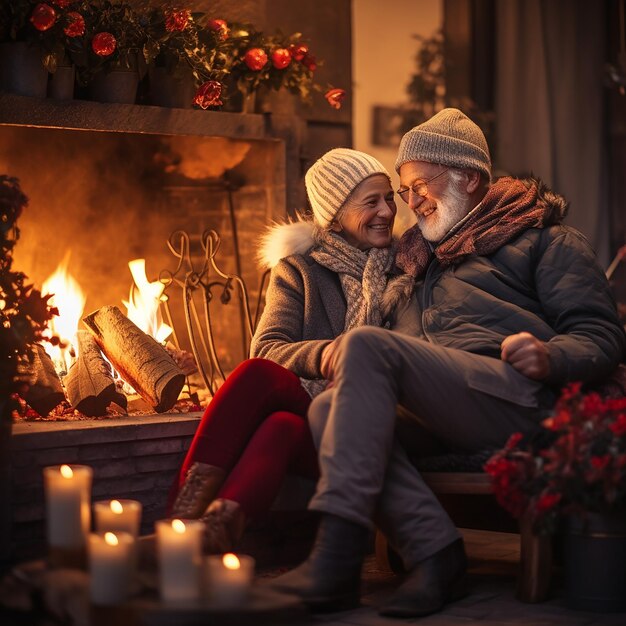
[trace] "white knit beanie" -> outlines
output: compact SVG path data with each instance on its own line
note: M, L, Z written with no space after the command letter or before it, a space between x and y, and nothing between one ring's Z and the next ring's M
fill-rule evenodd
M329 151L320 158L310 167L305 176L305 182L308 198L314 213L315 222L323 228L327 228L354 189L365 179L376 174L383 174L390 178L389 172L378 160L371 156L357 150L342 148L337 148Z
M466 168L480 171L491 179L491 163L488 145L482 130L460 110L453 108L445 108L428 120L407 132L401 141L395 166L397 173L403 164L412 161L420 161L439 164L462 169Z

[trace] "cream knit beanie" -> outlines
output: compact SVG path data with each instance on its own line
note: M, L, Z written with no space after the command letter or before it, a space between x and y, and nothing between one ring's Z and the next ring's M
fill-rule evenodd
M382 164L372 156L356 150L343 148L337 148L329 151L320 158L310 167L305 176L305 182L308 198L314 213L315 222L323 228L327 228L335 217L341 207L357 185L370 176L377 174L383 174L390 179L390 174Z
M478 170L491 179L491 163L488 145L482 130L460 110L453 108L445 108L425 122L415 127L404 135L401 141L395 166L397 173L403 164L412 161L421 161L445 165L451 167Z

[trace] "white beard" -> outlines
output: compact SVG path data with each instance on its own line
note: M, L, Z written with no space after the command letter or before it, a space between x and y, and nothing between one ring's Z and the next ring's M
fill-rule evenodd
M446 234L460 221L468 214L467 195L458 191L453 180L450 180L441 195L441 197L437 202L435 212L427 218L422 217L418 217L418 224L424 238L428 241L434 243L441 241Z

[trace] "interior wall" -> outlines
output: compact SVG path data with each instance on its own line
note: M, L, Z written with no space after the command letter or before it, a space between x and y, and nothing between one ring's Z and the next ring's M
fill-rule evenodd
M392 183L395 190L399 183L394 167L397 145L383 146L374 144L372 140L374 106L405 108L409 102L406 88L416 67L415 55L420 45L413 35L431 37L442 27L443 19L442 0L389 0L385 3L378 0L353 0L353 128L355 148L371 154L380 160L392 174ZM414 223L414 219L402 201L399 201L396 231L403 230Z

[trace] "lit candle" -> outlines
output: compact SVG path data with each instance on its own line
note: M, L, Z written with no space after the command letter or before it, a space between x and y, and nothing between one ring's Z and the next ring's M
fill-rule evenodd
M63 465L44 468L44 477L47 523L47 533L48 543L51 548L72 549L84 548L90 525L90 505L92 474L92 470L89 466L75 465Z
M244 555L238 557L230 552L221 556L209 556L206 560L206 566L207 583L212 604L223 607L233 607L245 602L249 593L253 578L255 561L252 557Z
M115 533L106 532L89 534L90 597L93 603L100 605L112 605L121 603L128 597L130 589L134 537L128 533L122 532Z
M142 506L140 502L133 500L122 500L101 501L94 503L95 530L100 533L108 531L115 532L126 532L132 535L136 539L139 533L140 524L141 520Z
M185 601L198 599L200 590L200 582L202 543L202 532L204 525L200 520L157 520L156 525L158 549L161 597L166 601Z

